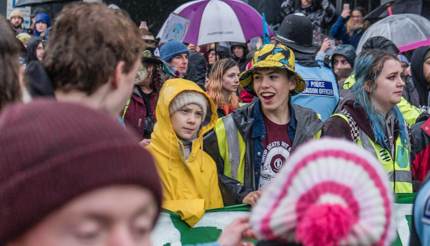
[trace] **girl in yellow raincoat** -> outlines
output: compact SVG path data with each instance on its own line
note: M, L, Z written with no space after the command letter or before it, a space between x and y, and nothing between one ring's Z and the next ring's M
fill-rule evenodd
M213 160L203 149L203 135L213 128L217 119L215 105L203 90L193 82L183 79L172 79L165 82L161 90L156 109L156 115L157 121L148 148L155 157L157 164L157 168L163 184L163 208L178 213L185 222L193 227L204 214L204 210L223 207L223 202L218 183L216 164Z

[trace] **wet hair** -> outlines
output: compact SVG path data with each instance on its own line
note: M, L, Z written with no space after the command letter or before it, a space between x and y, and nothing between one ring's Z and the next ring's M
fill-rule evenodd
M21 100L21 93L19 77L19 70L20 66L19 62L19 58L21 50L20 41L15 38L14 31L10 27L9 23L4 17L0 16L0 84L0 110L3 109L6 104L15 102Z
M117 11L110 9L105 5L100 3L83 3L82 2L69 4L62 10L57 18L49 39L44 59L44 66L53 83L54 89L66 92L73 90L78 90L90 95L95 92L98 88L107 83L114 72L117 65L122 60L125 64L122 73L129 73L135 63L140 57L144 45L139 33L137 26L121 11Z
M228 99L223 98L223 92L222 94L223 86L222 88L223 78L224 74L230 69L237 66L239 68L237 63L233 59L229 58L225 58L218 61L214 63L212 68L208 76L207 91L207 93L211 99L215 102L215 104L219 107L226 104L231 104L235 107L238 107L239 103L239 99L236 93L232 93Z
M369 118L376 141L383 146L387 147L387 137L385 136L384 125L384 116L376 111L370 100L370 94L374 92L377 86L376 84L376 80L383 70L385 62L389 60L394 60L400 62L396 56L390 53L380 50L367 50L369 51L362 52L356 61L354 73L355 73L356 82L351 90L355 98L355 103L356 103L363 107ZM392 110L399 124L400 132L400 136L403 144L407 147L409 139L404 119L398 107L394 106ZM366 87L370 88L370 93L364 88Z

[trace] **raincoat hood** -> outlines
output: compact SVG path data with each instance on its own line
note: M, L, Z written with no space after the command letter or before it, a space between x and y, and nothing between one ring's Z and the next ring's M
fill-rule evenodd
M156 116L157 120L151 138L151 142L148 147L149 151L154 155L157 163L157 169L161 178L163 186L163 208L178 214L188 225L192 226L196 224L204 214L207 209L218 208L223 207L223 200L219 189L216 165L212 158L203 150L203 136L214 127L217 120L216 106L204 91L195 83L191 81L183 79L171 79L166 81L161 89L156 109ZM184 144L177 136L173 128L169 111L170 105L179 94L186 91L190 91L200 93L204 95L208 102L208 108L206 116L198 133L196 139L192 140L191 147L188 142ZM185 157L185 150L186 146L190 152L187 159Z
M206 98L210 106L207 111L206 118L203 120L202 125L197 137L193 142L192 151L190 157L191 159L196 151L202 147L203 135L213 128L217 119L216 110L216 106L208 96L198 85L191 81L183 79L170 79L165 82L161 90L156 109L156 114L157 122L154 128L154 131L151 136L151 144L155 150L175 160L183 158L178 151L181 149L181 142L174 131L170 118L169 109L170 105L175 97L181 93L187 91L191 91L203 94Z
M426 47L421 47L415 50L411 59L411 68L412 76L414 80L419 96L420 105L427 106L428 104L428 86L424 75L423 66L425 59L426 53L430 50L430 46L424 46Z

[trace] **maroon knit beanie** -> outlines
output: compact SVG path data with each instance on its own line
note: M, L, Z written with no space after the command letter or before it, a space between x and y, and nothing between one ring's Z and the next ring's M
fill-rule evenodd
M45 101L36 101L26 105L14 105L5 109L0 116L0 246L22 235L51 213L60 208L78 196L95 189L117 184L128 184L141 186L152 192L160 211L162 199L161 184L152 158L148 152L141 147L131 133L122 128L117 122L106 114L75 104Z

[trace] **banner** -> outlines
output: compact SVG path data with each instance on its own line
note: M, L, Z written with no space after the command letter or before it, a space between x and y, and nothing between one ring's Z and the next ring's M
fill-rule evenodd
M190 22L189 20L181 16L171 13L168 18L162 27L157 37L160 38L160 42L162 43L166 42L170 40L175 40L180 42L184 42L183 41L188 30L188 29Z
M161 213L157 224L152 234L152 239L153 245L164 245L168 246L191 245L201 243L216 242L224 227L237 218L245 216L249 214L249 206L245 205L236 205L218 209L207 211L203 218L193 227L190 227L180 219L179 215L169 212L165 212ZM412 227L412 209L414 198L414 194L402 194L397 197L394 207L396 214L397 237L392 246L405 246L409 245L409 241L410 231Z

